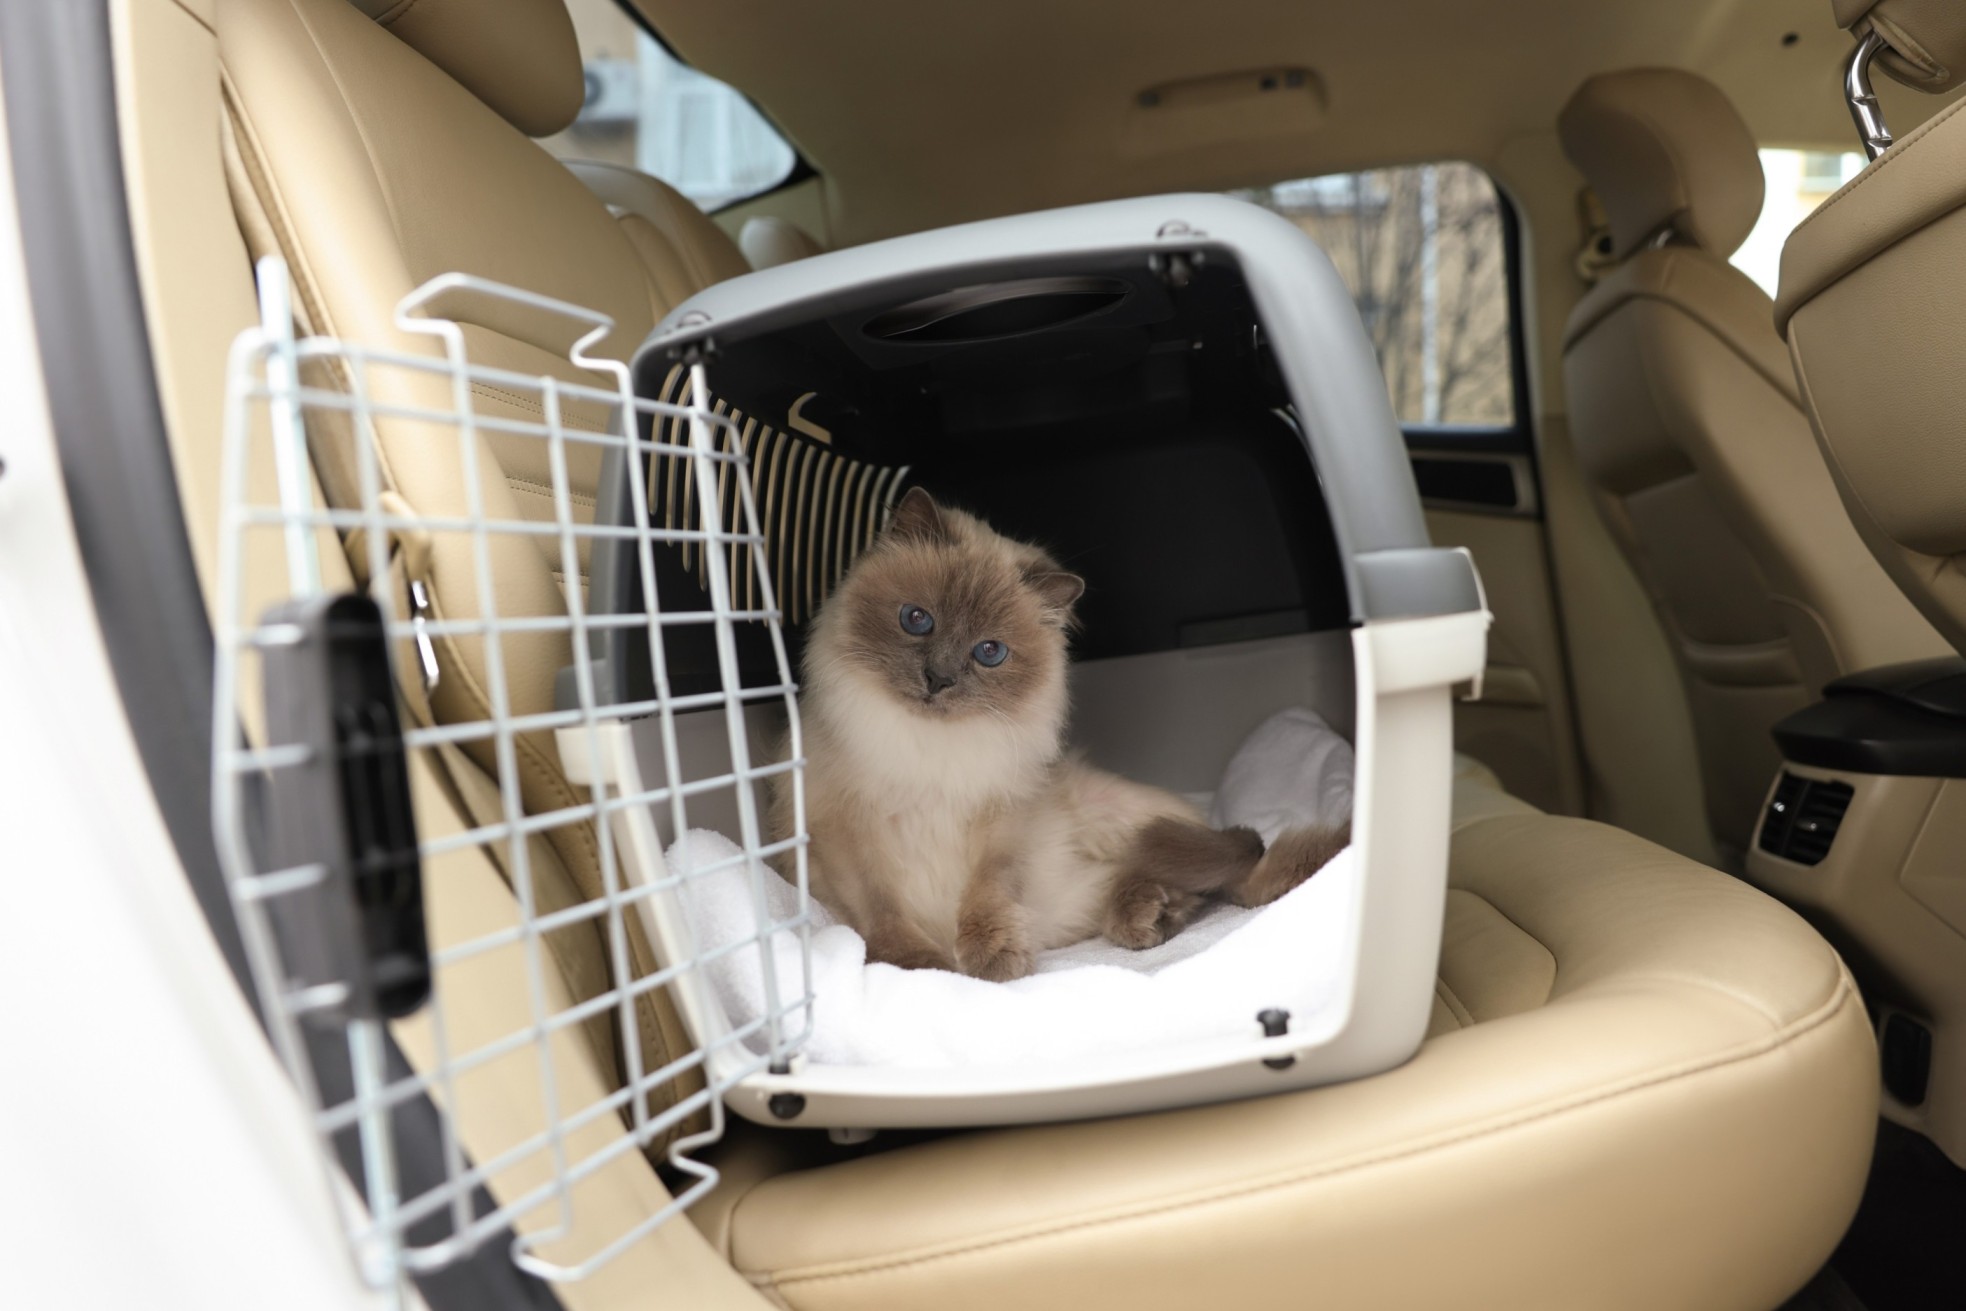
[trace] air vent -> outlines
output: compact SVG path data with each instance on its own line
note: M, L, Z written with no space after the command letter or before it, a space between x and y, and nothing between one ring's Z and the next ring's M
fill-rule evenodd
M1849 784L1802 777L1785 771L1779 780L1762 823L1759 846L1764 851L1805 866L1818 865L1829 852L1836 833L1854 794Z

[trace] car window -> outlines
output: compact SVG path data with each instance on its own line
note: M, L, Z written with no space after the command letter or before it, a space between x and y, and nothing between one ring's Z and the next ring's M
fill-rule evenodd
M587 99L574 125L542 143L562 158L598 160L635 168L660 178L708 211L769 189L790 176L797 162L796 151L739 91L680 62L628 16L615 0L571 0L570 7L580 40L587 87Z
M1766 148L1759 153L1764 174L1765 198L1759 221L1730 260L1773 297L1777 288L1781 250L1790 232L1827 197L1862 170L1866 158L1859 152L1824 152Z
M1396 414L1405 426L1512 427L1515 415L1507 260L1499 194L1489 176L1469 164L1452 162L1309 177L1231 193L1274 210L1298 224L1325 248L1352 293L1384 371Z

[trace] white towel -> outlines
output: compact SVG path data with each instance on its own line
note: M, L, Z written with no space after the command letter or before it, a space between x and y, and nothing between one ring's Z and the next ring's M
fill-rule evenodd
M814 1005L806 1058L820 1064L929 1068L1074 1063L1114 1053L1259 1032L1254 1016L1270 1006L1287 1009L1296 1028L1337 998L1349 955L1345 934L1359 873L1349 847L1309 881L1260 910L1220 906L1159 947L1136 953L1097 939L1040 955L1034 975L1009 983L984 982L951 972L867 964L864 941L814 900L811 939ZM1290 709L1261 725L1231 762L1216 800L1216 823L1244 823L1269 837L1292 824L1340 822L1349 816L1351 749L1323 720L1308 710ZM754 876L738 848L722 835L698 829L672 845L667 857L670 872L689 875L683 899L700 955L742 942L758 932L754 897L761 897L773 923L787 922L796 911L796 891L767 869ZM767 1010L759 943L747 943L713 960L705 969L734 1028L755 1020ZM796 934L782 929L772 935L782 998L798 995L801 977Z
M1312 824L1336 825L1350 819L1353 801L1354 756L1352 746L1316 712L1300 706L1277 712L1252 732L1229 763L1213 806L1211 822L1217 828L1240 826L1255 829L1268 845L1286 828Z

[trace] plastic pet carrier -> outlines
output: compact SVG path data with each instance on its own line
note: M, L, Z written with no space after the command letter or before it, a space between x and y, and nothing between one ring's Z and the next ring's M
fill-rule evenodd
M1372 1074L1410 1057L1428 1024L1445 894L1455 687L1480 680L1488 615L1466 553L1429 546L1403 443L1351 298L1321 250L1287 220L1222 197L1173 195L972 224L816 257L724 283L677 307L625 365L590 354L610 325L581 308L453 274L404 301L395 348L292 335L282 268L262 268L263 326L234 349L219 620L217 827L263 1010L328 1147L360 1163L366 1207L349 1211L350 1233L377 1283L444 1266L496 1233L575 1208L583 1181L625 1151L660 1148L690 1186L598 1252L551 1251L554 1226L516 1241L514 1257L542 1278L580 1278L704 1192L716 1177L693 1153L720 1132L725 1108L762 1123L837 1132L1069 1119L1245 1097ZM1021 1061L839 1060L817 1043L859 979L814 967L837 934L807 889L803 802L789 835L767 833L765 786L804 787L796 672L807 623L911 486L1050 549L1088 583L1074 644L1074 745L1115 773L1207 800L1240 741L1275 711L1309 706L1349 740L1352 844L1346 875L1328 880L1316 943L1269 940L1284 968L1322 971L1316 1004L1235 1003L1213 1024ZM501 304L572 324L568 374L526 375L471 360L462 305ZM536 1082L548 1130L474 1161L447 1107L492 1066ZM459 926L424 913L428 882L466 851L495 860L517 903L511 923ZM525 978L526 1022L472 1046L457 1041L444 1004L469 971L496 957ZM463 510L419 512L394 487L372 439L387 424L456 457ZM612 1016L621 1086L585 1105L562 1103L553 1044ZM486 782L452 789L469 823L437 830L411 816L411 762L465 754ZM579 829L595 854L598 887L549 897L534 870L542 834ZM595 931L602 979L567 1005L546 984L569 926ZM637 1009L660 990L689 1031L684 1050L645 1051ZM522 776L550 756L578 799L542 808ZM503 497L486 468L519 460L536 472L537 504ZM420 1181L403 1165L409 1108L433 1104ZM285 547L286 588L253 581L269 540ZM339 547L366 586L336 591L320 561ZM323 504L309 477L331 444L344 470ZM872 968L889 1003L930 972ZM490 1201L484 1186L514 1168L545 1179ZM574 467L595 470L593 506L572 490ZM484 396L525 397L524 418L484 405ZM553 579L543 592L512 587L515 570Z
M672 693L780 681L782 654L906 486L922 485L1012 534L1044 542L1089 578L1077 676L1083 741L1088 678L1158 652L1227 649L1299 633L1349 631L1348 651L1303 647L1353 702L1330 716L1350 723L1358 763L1353 832L1361 872L1348 906L1341 988L1309 1014L1264 1006L1236 1015L1244 1033L1041 1063L931 1068L808 1060L794 1043L753 1076L733 1079L727 1104L759 1122L860 1129L1062 1119L1204 1102L1370 1074L1407 1058L1424 1036L1438 949L1447 845L1453 686L1480 678L1488 617L1469 558L1428 544L1401 437L1350 296L1319 248L1290 223L1252 206L1216 197L1176 196L1069 209L932 232L791 264L705 290L668 315L635 358L637 394L671 403L699 397L726 423L710 436L749 473L719 484L713 518L759 518L761 540L702 557L685 548L657 564L665 603L749 614L767 596L782 605L782 623L746 618L715 651L702 630L666 642ZM703 515L683 461L658 455L644 472L640 502L615 478L600 511L628 524L647 508L679 527ZM615 628L596 640L604 703L646 705L657 692L635 634ZM631 542L604 543L589 607L634 614L643 602ZM742 1060L714 988L684 993L684 1015L714 1062ZM812 989L809 940L798 953L761 947L756 955L773 999ZM678 898L659 894L645 903L668 960L691 956L690 917ZM1182 727L1136 703L1105 715L1178 753ZM622 750L609 785L631 796L668 776L657 759L645 772ZM639 868L663 870L655 841L677 836L657 819L636 852ZM717 826L755 846L755 802ZM1148 752L1123 752L1119 771L1137 777ZM802 875L793 914L804 924L811 910ZM769 937L775 916L761 900L756 929Z

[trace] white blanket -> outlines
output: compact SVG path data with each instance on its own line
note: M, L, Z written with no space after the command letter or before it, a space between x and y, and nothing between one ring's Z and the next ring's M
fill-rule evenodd
M907 970L866 960L865 942L815 900L812 907L813 1032L804 1053L813 1063L936 1068L1078 1061L1114 1053L1257 1032L1256 1013L1271 1006L1289 1010L1296 1028L1335 998L1348 963L1345 935L1358 882L1353 850L1348 847L1316 876L1271 905L1254 910L1220 906L1159 947L1136 953L1097 939L1040 955L1034 975L1009 983L990 983L939 970ZM1314 712L1293 707L1258 727L1231 761L1214 802L1213 823L1254 827L1269 841L1286 826L1345 821L1351 808L1352 749ZM741 942L757 933L751 877L737 847L720 834L697 829L673 844L666 858L672 873L710 871L685 883L684 901L700 955ZM767 1010L758 943L735 948L705 967L732 1026L741 1026ZM782 930L771 936L783 996L797 995L800 977L796 933ZM785 922L797 911L795 889L765 869L761 890L773 922Z

